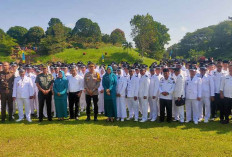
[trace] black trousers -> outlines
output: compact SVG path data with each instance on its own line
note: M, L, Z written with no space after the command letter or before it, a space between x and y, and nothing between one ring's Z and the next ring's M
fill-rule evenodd
M9 93L1 93L1 120L4 121L5 121L6 115L6 105L8 102L8 110L9 120L12 120L13 106L13 101L12 94L11 92Z
M167 120L169 123L172 119L172 100L160 99L160 121L163 122L165 118L165 109L166 107L167 116Z
M86 111L87 117L90 117L90 113L91 113L90 109L91 103L91 99L93 99L94 107L94 118L97 118L98 110L98 95L95 95L91 96L86 94L86 102L87 106Z
M79 107L79 101L80 99L77 94L79 94L79 90L78 92L69 92L69 97L68 95L69 99L69 107L70 119L74 119L74 118L78 117ZM74 104L75 106L75 113L74 110Z
M219 108L222 102L221 97L220 99L220 94L219 93L215 93L214 101L212 102L211 103L211 114L212 118L216 118L216 116L218 109L221 109Z
M223 100L223 101L220 105L220 120L224 120L229 121L229 116L231 112L232 100L232 98L227 98L226 96Z
M38 94L39 104L39 120L42 121L43 119L43 115L44 101L46 101L47 109L48 120L52 120L51 108L52 92L50 92L46 95L44 95L40 90Z

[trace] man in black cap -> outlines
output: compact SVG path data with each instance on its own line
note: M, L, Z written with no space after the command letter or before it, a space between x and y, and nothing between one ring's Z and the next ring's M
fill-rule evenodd
M189 67L190 75L186 80L185 87L186 99L185 104L186 102L186 123L190 122L192 120L192 116L193 118L194 124L198 124L198 115L199 117L198 106L200 99L201 101L202 89L201 90L202 83L201 78L196 75L196 71L197 69L194 65L190 65ZM193 117L192 115L193 112Z
M52 121L51 107L52 93L54 79L52 75L48 73L48 70L46 65L43 65L42 67L43 69L43 73L39 74L36 78L36 84L39 90L38 94L39 104L39 121L42 122L43 120L43 115L44 101L46 101L47 108L48 120L51 121Z
M6 106L8 103L8 107L9 121L13 120L12 114L13 112L13 100L12 95L13 87L14 77L14 73L10 71L10 66L8 62L3 62L3 71L0 72L0 84L1 102L1 118L2 122L5 122L6 114Z
M167 115L167 122L169 122L169 124L172 120L172 103L173 93L175 86L175 82L173 78L169 77L169 69L165 68L163 69L163 73L164 77L160 79L160 86L159 90L160 94L160 122L164 122L165 114L165 109L166 107Z
M210 75L206 74L207 70L207 68L205 64L201 64L200 67L200 73L199 75L201 79L202 83L202 92L201 101L200 99L198 107L199 117L199 121L200 123L203 119L204 117L204 122L207 123L210 117L211 112L210 107L210 101L214 101L214 83L212 77ZM205 117L203 114L203 105L204 107L205 113Z

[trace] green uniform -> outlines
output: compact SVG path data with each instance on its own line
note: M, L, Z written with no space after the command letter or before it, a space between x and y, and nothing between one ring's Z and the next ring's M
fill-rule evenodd
M53 78L52 74L46 74L43 73L39 74L36 78L35 83L38 83L42 89L47 90L48 90L53 82L54 82L54 78Z

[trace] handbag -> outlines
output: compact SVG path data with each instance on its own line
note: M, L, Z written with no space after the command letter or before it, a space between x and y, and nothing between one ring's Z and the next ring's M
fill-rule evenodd
M178 106L183 106L185 103L185 98L182 98L182 94L180 100L177 99L175 102L175 105Z

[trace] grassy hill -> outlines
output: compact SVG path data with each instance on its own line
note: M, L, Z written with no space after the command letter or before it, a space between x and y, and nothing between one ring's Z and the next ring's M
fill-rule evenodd
M89 61L100 64L102 63L102 53L104 54L104 58L105 62L103 63L107 64L111 63L113 61L117 62L126 61L130 63L133 63L142 59L142 57L133 49L128 52L121 47L111 46L105 46L107 47L102 47L98 49L77 49L79 50L73 49L66 49L62 52L53 55L43 56L38 57L33 59L38 63L45 63L49 61L62 61L68 63L70 63L80 61L86 63ZM144 57L143 59L143 63L149 65L156 60ZM83 52L87 53L85 54L87 55L83 55ZM107 52L107 55L105 55L105 52Z

